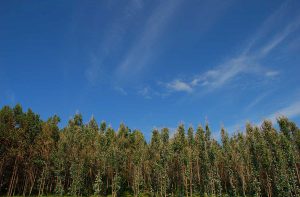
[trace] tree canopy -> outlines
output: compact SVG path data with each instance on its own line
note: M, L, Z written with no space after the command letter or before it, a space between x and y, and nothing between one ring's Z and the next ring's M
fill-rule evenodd
M94 195L101 196L121 196L127 193L137 196L142 194L150 196L223 196L300 196L300 130L295 123L284 117L279 117L277 121L278 126L274 126L270 121L266 120L259 126L247 124L245 131L229 135L224 127L220 132L221 140L217 141L210 136L212 132L208 124L194 128L180 124L175 133L171 134L168 128L154 129L150 142L146 141L142 132L138 130L132 130L122 123L116 131L104 122L98 124L93 116L85 125L81 114L75 114L65 127L60 129L58 125L60 118L55 115L45 121L30 109L25 112L19 104L14 107L4 106L0 111L0 195L10 196L17 195L61 195L84 196Z

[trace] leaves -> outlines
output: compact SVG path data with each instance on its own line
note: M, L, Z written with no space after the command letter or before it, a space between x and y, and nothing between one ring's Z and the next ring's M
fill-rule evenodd
M140 196L143 192L153 196L198 196L219 196L223 195L232 196L300 196L300 158L300 131L296 124L284 117L278 117L279 130L269 121L264 121L260 127L247 124L245 132L229 135L224 127L220 130L221 140L217 141L212 138L212 131L207 123L204 128L199 125L194 134L194 129L190 127L186 129L181 123L171 138L167 128L153 130L151 140L147 143L142 132L138 130L130 130L123 122L116 131L104 122L99 125L93 116L85 125L81 114L76 114L63 129L59 129L58 124L60 120L56 115L44 121L30 109L25 113L20 105L16 105L13 109L5 105L0 111L0 193L9 196L14 194L27 195L44 195L49 194L81 196L95 195L100 196L120 196L130 193L135 196Z

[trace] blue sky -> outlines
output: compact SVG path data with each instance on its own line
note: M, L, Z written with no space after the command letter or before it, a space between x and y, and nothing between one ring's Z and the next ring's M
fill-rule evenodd
M196 0L186 1L182 0L148 1L139 0L117 1L11 1L0 2L0 105L14 105L19 102L26 110L29 106L44 119L56 113L62 118L62 127L77 112L82 113L86 123L93 114L99 122L104 120L116 129L122 121L131 128L141 129L148 138L153 128L169 127L174 128L181 122L195 127L208 121L217 137L221 126L224 125L230 132L243 127L246 121L257 124L266 118L274 121L277 116L285 115L300 124L300 5L300 1L240 1Z

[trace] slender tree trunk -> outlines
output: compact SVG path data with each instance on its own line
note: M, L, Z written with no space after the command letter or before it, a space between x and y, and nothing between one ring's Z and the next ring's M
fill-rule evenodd
M51 178L49 186L47 190L49 193L52 193L53 180Z
M45 175L44 177L42 187L42 191L41 189L42 192L42 196L44 194L44 190L46 179Z
M161 182L160 187L160 196L163 196L163 187Z
M242 176L242 182L243 196L245 197L246 196L246 192L245 189L246 191L245 186L245 178L246 177Z
M18 157L16 157L15 160L14 164L13 171L10 182L7 194L7 196L11 196L12 194L15 180L18 169L17 165L18 161Z
M267 182L267 189L268 197L272 197L271 183L270 182L268 174L266 172Z
M183 168L182 173L183 171L183 178L185 190L186 196L187 197L189 196L188 192L189 194L188 190L189 192L188 185L188 181L186 176L185 175L186 168Z
M40 181L38 196L39 196L43 195L44 184L45 174L45 169L44 167L41 175L41 183Z
M35 173L34 171L32 175L32 172L30 178L31 176L31 184L29 193L29 197L31 195L35 182L36 178Z
M23 190L23 194L21 194L25 197L26 195L27 188L28 182L28 176L25 176L25 181Z
M191 161L190 163L190 197L192 197L193 193L193 166Z
M201 181L200 170L199 159L198 157L196 161L197 169L197 174L199 189L201 185Z
M0 164L0 192L3 184L3 171L5 164L5 157L3 157Z
M295 166L296 174L297 176L299 186L300 184L300 178L298 168L296 163L294 164Z
M16 188L19 178L18 174L17 176L14 184L13 195L14 196L15 196L15 192L17 187Z
M108 174L106 177L106 192L108 189L109 185Z

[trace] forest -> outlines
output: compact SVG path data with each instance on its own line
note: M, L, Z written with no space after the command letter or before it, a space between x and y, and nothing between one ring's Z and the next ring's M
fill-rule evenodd
M228 134L225 128L220 129L220 140L214 139L208 123L196 128L189 127L179 124L175 133L170 133L169 128L156 129L152 131L151 139L146 140L142 132L138 130L132 130L122 123L116 131L104 122L98 124L94 117L84 124L82 115L76 113L63 128L59 127L60 118L55 115L43 121L39 115L30 109L24 111L18 103L15 107L3 106L0 112L0 196L44 196L48 195L65 196L182 196L190 197L195 196L280 196L284 197L293 196L300 196L300 130L295 123L284 117L278 117L276 125L266 119L258 126L246 123L245 131L237 131L233 134Z

